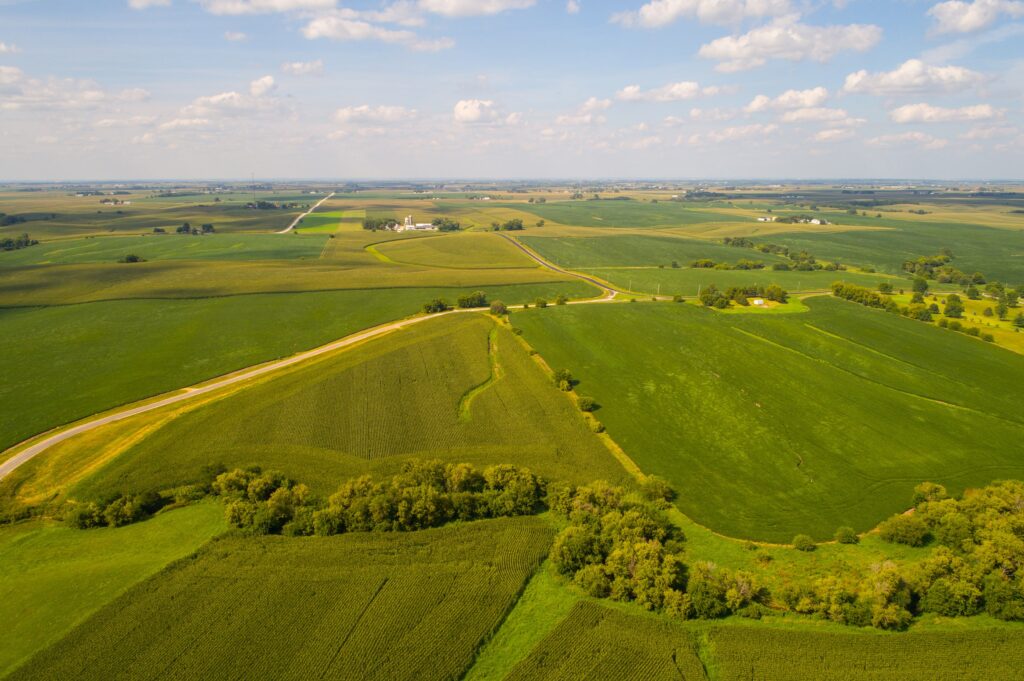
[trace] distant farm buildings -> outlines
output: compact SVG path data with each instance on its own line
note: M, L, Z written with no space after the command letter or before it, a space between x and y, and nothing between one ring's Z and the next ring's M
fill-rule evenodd
M395 231L401 232L404 231L436 231L437 227L430 223L415 223L412 216L410 215L405 217L403 223L395 227Z
M769 216L760 216L756 218L758 222L774 222L792 224L802 224L825 225L831 224L825 219L807 216L791 216L787 217Z

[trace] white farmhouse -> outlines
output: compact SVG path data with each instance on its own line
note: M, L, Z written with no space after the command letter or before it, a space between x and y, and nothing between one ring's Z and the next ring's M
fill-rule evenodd
M762 222L774 222L776 218L774 217L776 216L761 216L757 218L757 221Z

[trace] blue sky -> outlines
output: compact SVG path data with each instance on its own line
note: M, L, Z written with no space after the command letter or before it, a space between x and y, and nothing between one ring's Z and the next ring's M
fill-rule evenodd
M0 180L265 177L269 178L630 177L657 178L1020 178L1024 143L1024 0L622 0L363 0L0 0Z

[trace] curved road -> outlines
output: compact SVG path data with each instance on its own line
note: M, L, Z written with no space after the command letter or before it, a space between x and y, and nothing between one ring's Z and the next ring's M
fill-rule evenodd
M200 387L185 387L167 397L88 420L40 439L0 464L0 481L28 461L55 445L81 434L108 424L198 397L247 380L268 374L351 345L430 319L453 313L479 311L479 309L456 309L447 312L408 318L364 330L316 348L211 381ZM569 304L579 304L611 302L620 291L591 277L563 269L551 263L507 235L501 235L540 265L557 273L583 280L601 289L605 294L599 298L573 301ZM287 229L280 233L288 232L306 215L310 214L325 201L333 196L333 192L299 218ZM514 310L522 305L508 306Z
M286 228L276 233L280 234L287 233L291 231L306 217L313 212L326 201L334 196L336 192L332 192L322 199L306 212L300 215ZM0 479L2 479L1 475Z
M469 310L452 310L448 312L409 318L386 324L353 334L325 345L219 379L215 379L200 387L180 389L186 391L152 402L89 420L41 439L0 464L0 480L31 459L53 446L80 434L111 423L213 392L222 388L264 375L386 333L443 315Z

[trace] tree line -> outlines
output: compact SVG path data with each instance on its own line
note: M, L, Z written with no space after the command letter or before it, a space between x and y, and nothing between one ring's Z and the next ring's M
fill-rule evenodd
M0 240L0 250L5 251L9 251L18 250L39 244L38 240L32 239L26 232L16 237L6 237Z

